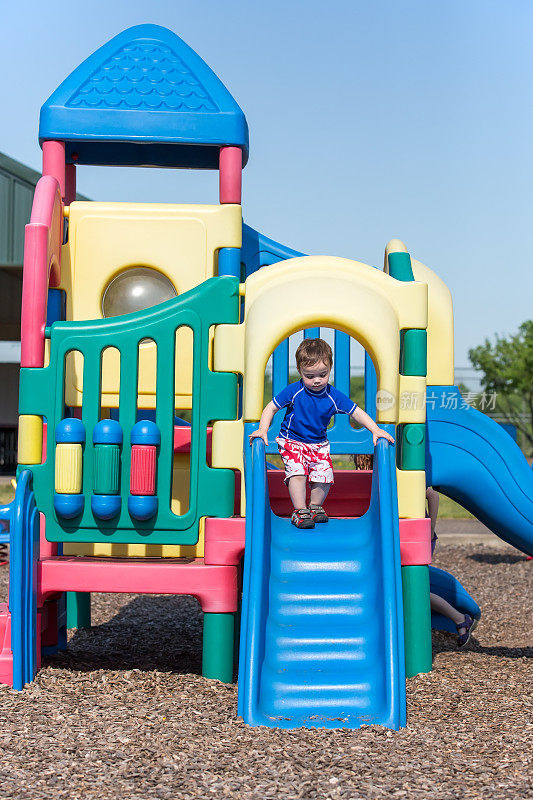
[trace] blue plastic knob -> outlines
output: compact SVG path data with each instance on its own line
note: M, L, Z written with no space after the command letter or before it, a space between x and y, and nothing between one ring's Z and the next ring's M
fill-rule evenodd
M118 421L110 419L104 419L97 423L93 430L93 444L122 444L123 438L122 429Z
M57 423L55 433L56 443L84 443L86 438L84 425L80 419L74 418L65 418Z

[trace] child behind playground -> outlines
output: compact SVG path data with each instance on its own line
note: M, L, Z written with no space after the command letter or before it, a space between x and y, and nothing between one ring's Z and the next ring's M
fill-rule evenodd
M452 620L456 626L457 632L457 643L459 648L463 647L469 642L471 635L477 624L477 620L472 618L469 614L461 612L442 597L434 592L430 592L430 600L431 610ZM439 500L439 493L431 487L428 486L426 490L427 510L426 516L430 518L431 530L431 552L433 556L438 538L436 534L436 524L438 516Z
M285 468L285 480L294 509L291 520L297 528L312 528L317 523L324 523L329 520L322 506L334 479L326 428L334 414L347 414L373 434L374 446L380 437L394 443L393 437L376 425L373 419L344 394L328 383L333 363L332 348L321 338L303 340L296 352L296 364L301 379L287 386L272 399L263 410L258 429L250 435L250 440L259 437L268 445L268 430L276 412L282 408L287 409L280 431L280 435L276 440ZM309 509L306 505L306 485L308 479L311 488Z

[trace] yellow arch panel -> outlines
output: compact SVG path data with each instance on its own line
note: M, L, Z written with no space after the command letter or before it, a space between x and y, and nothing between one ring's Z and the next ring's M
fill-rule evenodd
M415 280L425 282L428 287L428 316L427 339L427 386L454 385L454 330L453 303L450 290L437 274L416 259L411 259L412 268Z
M424 284L399 282L379 271L362 263L339 258L313 256L286 260L263 269L248 278L245 285L245 319L238 334L233 326L217 326L215 338L214 363L216 370L238 370L244 367L244 397L243 416L245 421L259 420L263 403L263 381L267 359L278 344L297 330L319 324L343 330L358 340L369 353L377 367L379 388L391 394L393 398L390 408L378 412L378 421L396 423L399 417L399 329L406 327L426 328L427 322L427 288Z
M411 265L415 281L425 283L428 288L427 361L427 386L454 385L454 333L453 304L450 290L436 273L417 260L411 257ZM388 273L388 254L396 252L408 252L404 243L398 239L393 239L386 245L384 272Z

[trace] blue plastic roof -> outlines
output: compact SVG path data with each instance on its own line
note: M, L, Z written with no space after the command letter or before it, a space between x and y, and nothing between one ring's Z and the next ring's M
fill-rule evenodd
M127 29L97 50L71 73L41 107L39 141L52 139L65 141L67 161L84 164L166 166L218 169L218 149L225 145L240 146L243 151L243 166L248 158L248 130L245 115L225 86L195 51L167 28L146 24Z

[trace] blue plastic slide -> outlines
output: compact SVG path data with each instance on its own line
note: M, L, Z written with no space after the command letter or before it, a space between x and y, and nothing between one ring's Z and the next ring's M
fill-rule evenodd
M426 467L427 483L459 503L468 510L500 538L529 555L533 555L533 473L520 449L504 429L486 415L473 408L464 407L458 387L428 387L427 394L427 438Z
M370 509L359 519L334 519L311 530L298 530L289 521L272 513L269 503L264 442L256 438L250 448L247 435L258 425L245 425L246 538L239 675L239 714L247 724L289 728L306 727L356 728L364 724L377 724L396 729L405 725L405 680L402 600L394 449L382 438L376 449Z

